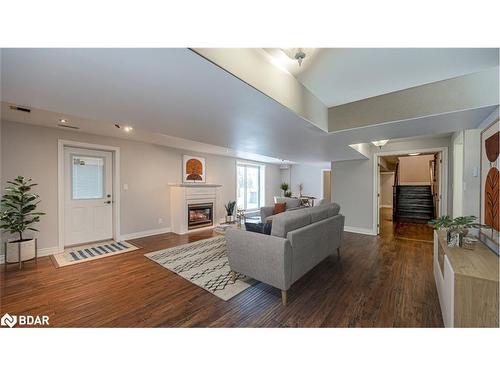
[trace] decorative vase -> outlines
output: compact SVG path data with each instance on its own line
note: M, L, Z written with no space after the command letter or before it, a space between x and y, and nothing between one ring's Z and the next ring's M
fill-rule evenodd
M234 221L234 215L226 215L226 222L229 223L233 223Z
M19 262L19 248L21 255L21 261L29 260L35 258L36 254L36 239L27 239L22 241L17 240L15 241L7 242L6 249L6 255L5 253L7 263L14 263Z

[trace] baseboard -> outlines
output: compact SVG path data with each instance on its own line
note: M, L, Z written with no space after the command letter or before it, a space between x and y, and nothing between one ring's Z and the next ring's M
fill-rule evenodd
M374 233L372 229L363 228L359 227L348 226L344 226L344 231L354 233L370 235L376 235L376 233Z
M41 257L48 256L62 252L64 250L60 250L59 247L52 247L48 248L38 249L38 257ZM5 256L6 255L2 254L0 256L0 264L4 264L5 260Z
M393 208L393 206L391 205L381 205L378 207L383 208Z
M150 230L132 233L126 234L124 234L120 236L120 240L129 240L144 237L172 232L170 227L165 227L167 228L161 228Z

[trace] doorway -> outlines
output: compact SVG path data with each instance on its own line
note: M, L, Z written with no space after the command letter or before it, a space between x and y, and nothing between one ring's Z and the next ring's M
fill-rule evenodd
M447 157L447 148L413 150L394 152L378 152L374 154L374 198L373 202L374 234L379 234L382 230L385 234L389 232L398 237L421 238L425 240L432 240L432 232L426 223L443 212L447 212L446 204L447 188L447 167L446 163Z
M323 169L322 172L322 198L326 200L327 202L331 202L331 193L332 195L331 188L331 170Z
M59 249L108 240L119 240L119 188L119 177L118 168L119 152L118 148L80 143L68 141L59 141L59 150Z

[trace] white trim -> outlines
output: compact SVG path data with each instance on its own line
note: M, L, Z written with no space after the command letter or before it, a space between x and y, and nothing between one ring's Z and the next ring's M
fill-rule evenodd
M381 205L378 207L383 208L393 208L393 206L391 205Z
M348 226L344 226L344 231L354 233L369 235L376 235L378 234L374 233L372 229L358 227Z
M38 258L48 256L55 254L62 253L64 249L62 249L58 247L51 247L49 248L37 249L37 254ZM4 264L5 260L5 255L1 253L0 258L0 264ZM16 263L12 263L10 264L14 264Z
M448 178L448 147L438 147L434 148L424 148L407 150L391 151L382 151L374 152L372 156L373 157L372 174L373 184L372 208L373 232L378 234L378 201L377 196L379 188L378 185L378 160L380 156L399 155L413 153L436 153L441 152L442 168L440 168L441 173L440 180L439 178L441 196L440 200L441 210L440 209L441 215L446 215L447 213Z
M113 155L113 208L113 239L116 241L120 239L120 169L120 148L118 147L97 144L85 143L74 141L59 139L58 142L58 249L64 249L64 175L64 147L73 147L97 150L106 151L111 151Z
M161 228L143 231L133 233L125 234L120 236L120 240L127 240L144 237L162 234L166 233L171 232L171 228L169 227L164 227L166 228Z

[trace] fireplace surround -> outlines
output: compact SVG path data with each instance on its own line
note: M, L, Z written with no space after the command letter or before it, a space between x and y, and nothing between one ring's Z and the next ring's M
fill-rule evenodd
M200 184L169 184L170 192L170 197L171 231L178 234L183 234L194 231L200 230L204 230L218 224L221 219L223 209L221 195L221 185L211 184Z

